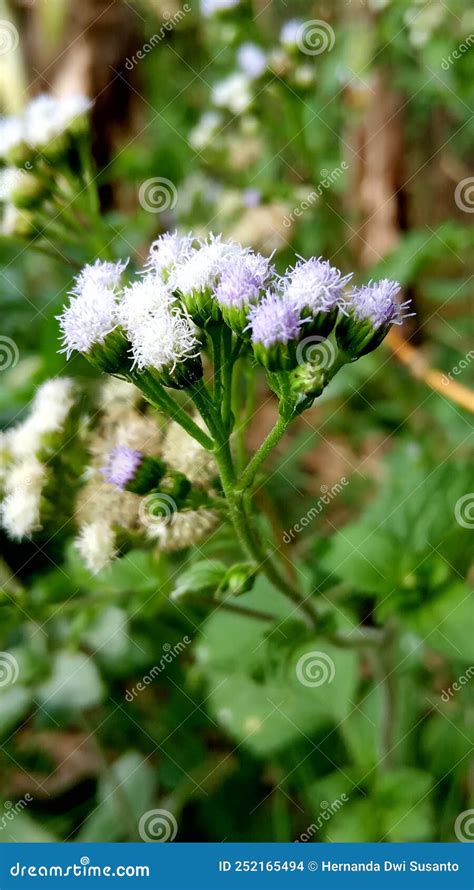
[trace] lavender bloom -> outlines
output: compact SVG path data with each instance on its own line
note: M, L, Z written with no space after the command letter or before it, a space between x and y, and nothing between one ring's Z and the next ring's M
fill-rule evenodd
M396 298L401 286L396 282L385 279L375 283L371 282L359 288L354 288L346 305L347 314L342 316L336 330L336 338L341 349L354 359L371 352L380 345L392 324L401 324L404 318L413 313L407 312L411 301L409 300L401 304L397 302Z
M270 260L259 254L250 253L240 256L232 257L228 263L224 266L219 283L215 289L214 296L221 307L233 307L242 308L255 301L268 280L271 271Z
M283 282L285 297L300 311L307 310L313 315L321 311L325 312L337 309L341 302L344 287L351 281L352 274L342 276L341 272L326 260L314 257L307 261L300 261L293 269L288 270Z
M300 330L304 322L299 312L280 294L268 291L262 301L250 309L248 318L252 344L255 357L267 370L274 372L292 370L298 363L297 349L300 335Z
M396 298L401 289L399 282L384 279L378 282L372 282L359 288L354 288L351 294L351 300L350 307L357 318L364 321L368 320L376 330L387 325L394 324L401 325L404 318L415 314L405 311L410 307L411 299L399 304Z
M253 344L261 344L268 349L276 344L286 344L290 341L298 338L302 321L298 312L285 300L279 295L269 291L259 304L251 308L248 316Z
M111 484L123 490L134 478L144 456L141 451L122 445L118 445L112 450L108 456L107 461L101 471L106 481Z

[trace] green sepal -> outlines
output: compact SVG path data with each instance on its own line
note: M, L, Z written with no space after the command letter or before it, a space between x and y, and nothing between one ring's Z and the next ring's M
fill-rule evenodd
M138 494L143 495L155 490L167 472L167 467L165 463L158 458L147 456L143 456L135 475L134 479L125 486L126 490Z
M369 319L360 320L353 312L348 312L350 314L342 316L336 328L336 339L340 348L354 359L369 353L379 346L389 331L391 325L382 325L376 330Z

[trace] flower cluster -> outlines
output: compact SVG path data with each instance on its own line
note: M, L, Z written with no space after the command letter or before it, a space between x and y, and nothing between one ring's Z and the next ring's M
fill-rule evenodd
M73 382L67 378L58 378L46 382L38 389L28 418L2 434L1 456L4 498L0 510L1 523L11 538L20 539L30 536L42 527L42 523L49 506L46 491L51 482L51 461L59 445L67 425L71 420L71 413L75 402Z
M7 238L26 240L43 238L49 228L49 237L70 242L70 228L76 228L79 223L78 213L86 210L86 194L91 187L89 145L89 114L93 103L83 95L54 96L49 94L41 94L30 101L21 115L0 117L0 234ZM82 217L81 222L85 241L88 233Z
M76 521L79 526L76 547L89 571L96 574L133 546L158 545L160 550L182 548L198 542L209 527L217 523L216 513L205 506L217 470L211 456L176 424L171 422L163 434L154 418L143 412L139 406L140 394L135 387L118 380L106 382L99 405L100 419L88 441L89 459L84 483L76 507ZM173 511L171 517L148 510L148 504L166 508L170 503L169 492L174 483ZM179 529L188 529L188 535L178 534Z
M110 378L101 388L98 399L66 377L45 381L38 389L26 420L0 434L0 523L10 538L17 541L43 534L66 541L72 525L78 527L75 545L87 568L94 573L100 572L115 558L137 545L161 550L183 548L197 542L218 523L212 500L217 496L217 471L213 456L172 421L163 432L156 418L147 413L139 390L128 383Z
M72 95L58 98L48 94L41 94L29 102L21 116L10 116L0 120L0 158L4 163L20 167L41 157L54 162L62 158L78 138L88 131L88 115L93 103L83 95Z
M409 303L398 304L396 298L400 287L395 282L383 281L348 290L353 275L345 275L323 258L301 259L282 276L277 275L270 259L238 244L212 235L203 240L167 233L153 243L145 269L140 278L124 286L122 279L126 264L97 261L83 270L76 280L71 302L60 318L65 350L69 356L75 350L83 353L101 369L133 379L146 394L150 376L157 383L178 388L193 386L203 374L201 355L206 339L216 325L225 324L241 342L241 349L252 349L256 360L270 371L290 371L300 364L298 345L307 337L326 338L335 328L337 344L349 361L377 347L392 325L401 323Z

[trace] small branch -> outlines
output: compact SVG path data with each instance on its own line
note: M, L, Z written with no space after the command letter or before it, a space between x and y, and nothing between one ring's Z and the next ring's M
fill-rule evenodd
M468 411L474 414L474 393L464 386L454 381L437 369L431 368L420 351L409 344L393 327L385 341L393 354L401 363L405 365L411 374L416 378L423 381L427 386Z

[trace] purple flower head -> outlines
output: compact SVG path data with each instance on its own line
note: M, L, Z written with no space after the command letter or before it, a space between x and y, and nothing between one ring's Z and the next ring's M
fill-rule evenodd
M268 291L262 301L251 309L248 317L253 343L261 343L267 348L279 343L285 344L298 338L302 320L297 310L280 295Z
M388 279L384 279L377 282L369 282L369 284L353 290L348 308L351 308L356 317L361 320L369 320L375 329L392 324L401 325L404 318L414 314L406 311L410 306L411 299L399 304L396 298L401 288L399 283Z
M242 308L254 302L258 299L260 293L267 283L272 270L269 259L261 255L250 252L244 255L232 257L225 265L221 275L219 283L214 293L217 302L223 307L231 307Z
M344 287L351 281L352 274L342 276L341 272L326 260L314 257L307 261L300 261L294 268L287 271L283 284L286 299L293 304L298 311L310 310L313 315L320 311L330 311L337 308L341 302Z
M117 445L110 453L107 458L107 462L101 470L104 477L107 482L121 489L133 480L140 465L143 459L142 452L124 445Z

